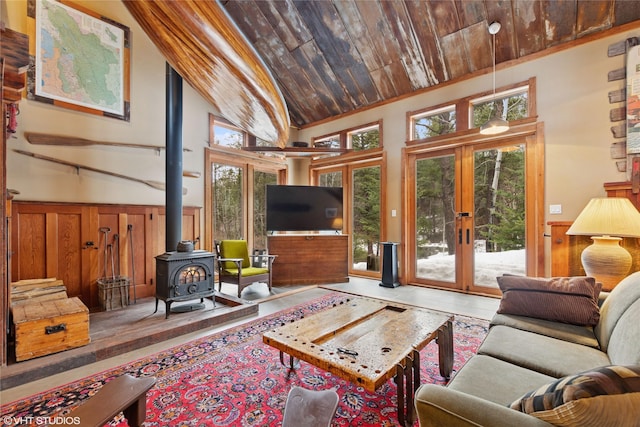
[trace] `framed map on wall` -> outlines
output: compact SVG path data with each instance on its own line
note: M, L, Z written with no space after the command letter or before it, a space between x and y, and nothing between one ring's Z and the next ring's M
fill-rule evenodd
M36 43L31 43L30 54L31 64L28 77L28 98L39 101L80 111L130 121L130 32L128 27L67 1L45 0L28 0L27 18L33 21L31 36Z

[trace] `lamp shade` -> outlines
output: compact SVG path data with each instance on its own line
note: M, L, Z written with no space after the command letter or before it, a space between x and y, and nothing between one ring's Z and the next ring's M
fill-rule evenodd
M480 128L480 134L485 135L492 135L499 134L505 132L509 129L509 122L499 117L494 117L483 124Z
M628 198L592 198L567 231L566 234L571 235L604 236L631 237L640 237L640 213L631 202Z

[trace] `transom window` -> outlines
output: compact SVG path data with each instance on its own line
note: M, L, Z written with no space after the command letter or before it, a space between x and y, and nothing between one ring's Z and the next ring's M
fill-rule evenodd
M511 122L536 117L535 104L535 78L503 88L494 95L492 91L470 96L442 104L429 107L407 113L408 137L410 142L417 142L444 135L452 134L477 128L496 115Z
M347 146L355 151L360 151L380 147L380 132L379 125L377 122L376 124L366 127L347 132Z
M529 87L525 86L502 92L496 95L494 100L493 95L475 99L471 101L471 106L470 110L472 127L477 128L494 116L503 118L508 121L512 121L528 117L528 101Z
M313 143L313 147L324 148L342 148L340 134L337 134L318 138L314 138Z
M456 116L455 105L451 105L442 108L414 115L410 117L411 123L411 131L410 140L423 139L431 137L456 132Z
M378 121L347 129L334 133L312 138L313 147L326 148L338 148L349 149L353 151L362 151L382 147L382 121Z
M215 144L231 148L242 149L245 138L245 133L241 130L231 125L224 123L220 123L216 120L212 126L211 132L213 137L211 140Z

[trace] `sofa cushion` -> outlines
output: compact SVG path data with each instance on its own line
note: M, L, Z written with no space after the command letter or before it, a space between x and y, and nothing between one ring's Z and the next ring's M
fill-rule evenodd
M581 426L585 425L610 426L633 425L640 419L640 366L630 366L610 365L568 376L554 381L526 394L512 403L510 407L558 426Z
M503 295L497 312L501 314L510 314L538 318L572 324L593 326L597 324L600 316L598 302L601 284L596 282L593 277L561 277L548 279L523 276L505 275L496 278Z
M590 347L599 348L599 343L595 336L594 328L590 326L576 325L529 317L506 314L495 314L491 321L491 326L502 325L539 334Z
M595 333L598 340L603 351L608 351L609 342L612 333L619 319L630 306L640 299L640 271L632 274L623 279L610 293L603 303L600 311L601 315L601 319L595 328Z
M533 370L557 378L594 368L600 366L612 364L607 354L597 349L518 329L498 325L492 327L478 350L478 354L488 355L528 369Z
M507 405L500 405L463 392L456 391L444 386L433 384L422 384L416 392L414 400L420 427L479 427L483 426L550 427L550 424L524 413L510 409Z
M475 355L467 361L465 365L457 372L447 386L448 388L502 405L507 406L524 393L554 380L555 378L485 355Z
M616 326L611 335L607 352L612 364L627 365L631 364L636 365L640 364L640 300L636 300L624 313L617 322Z

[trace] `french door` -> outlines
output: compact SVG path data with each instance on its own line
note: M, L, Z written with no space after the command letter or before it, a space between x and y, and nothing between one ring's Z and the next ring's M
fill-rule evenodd
M496 277L503 274L537 274L540 265L538 258L541 242L542 227L539 223L542 204L539 196L540 185L536 171L539 167L536 137L531 136L491 142L473 143L415 152L407 156L407 238L409 282L424 284L482 294L499 294Z

